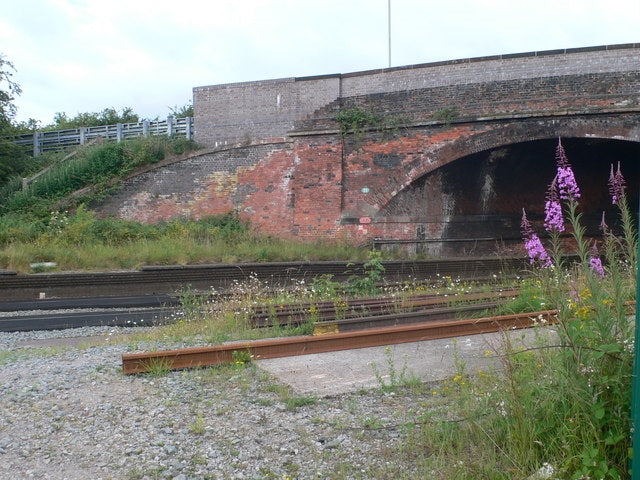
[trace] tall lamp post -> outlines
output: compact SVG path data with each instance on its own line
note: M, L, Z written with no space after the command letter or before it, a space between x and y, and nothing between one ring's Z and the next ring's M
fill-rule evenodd
M391 0L388 0L388 65L390 69L391 67Z

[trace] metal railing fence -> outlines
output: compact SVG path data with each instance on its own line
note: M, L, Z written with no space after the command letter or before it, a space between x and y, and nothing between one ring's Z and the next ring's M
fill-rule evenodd
M86 127L53 131L42 131L31 134L19 135L12 138L13 142L19 145L28 146L32 145L34 158L38 156L43 152L57 150L85 144L99 137L106 141L120 141L132 138L153 135L181 136L189 139L193 139L193 117L176 118L170 115L166 120L145 120L133 123Z

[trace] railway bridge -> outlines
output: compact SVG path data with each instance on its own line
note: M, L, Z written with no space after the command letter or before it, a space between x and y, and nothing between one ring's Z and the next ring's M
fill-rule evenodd
M477 254L509 250L518 242L522 207L537 226L541 224L546 191L554 175L556 146L560 137L583 192L580 206L590 234L596 235L603 210L611 225L618 216L608 200L607 182L611 166L620 163L632 199L638 196L640 149L640 43L473 58L352 73L197 87L193 89L195 139L207 148L191 157L161 165L126 181L120 190L100 207L104 213L147 222L187 215L198 216L235 211L263 233L292 238L341 238L353 242L403 243L420 252L433 255Z

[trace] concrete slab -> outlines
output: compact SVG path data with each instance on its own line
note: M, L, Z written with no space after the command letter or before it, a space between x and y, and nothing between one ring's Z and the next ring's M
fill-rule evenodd
M388 347L374 347L318 354L260 360L256 362L259 367L267 371L301 395L315 395L321 397L357 391L381 386L381 381L388 385L390 381L390 369L395 369L397 379L401 373L407 378L416 377L425 382L441 381L456 374L456 363L465 365L465 372L472 373L492 367L500 368L500 358L497 352L502 352L505 339L503 333L492 333L453 338L392 345ZM533 329L508 331L509 338L514 346L532 347L540 344Z

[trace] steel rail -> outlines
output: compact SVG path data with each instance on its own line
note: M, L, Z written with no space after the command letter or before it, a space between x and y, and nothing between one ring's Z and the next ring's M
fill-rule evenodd
M177 309L160 307L162 308L150 308L139 310L126 310L114 309L102 311L94 311L55 313L42 313L25 316L16 316L0 317L0 332L4 332L58 330L74 328L101 326L118 326L122 327L141 326L151 326L169 323L175 316Z
M111 296L68 298L63 298L32 300L6 301L0 302L0 312L31 311L37 311L71 309L108 308L135 308L177 306L181 304L177 296L161 295L144 295L142 296Z
M503 291L486 293L480 292L461 295L437 295L429 294L408 296L404 298L392 297L376 297L360 298L344 300L344 304L338 305L331 301L297 303L292 304L264 306L257 309L251 316L251 324L256 327L271 326L275 323L282 325L294 325L307 321L312 314L319 321L326 321L335 320L338 315L345 319L379 314L404 312L456 303L512 297L518 295L518 290L505 290Z
M472 312L480 312L494 308L500 304L497 301L477 304L465 305L446 308L432 308L428 309L402 313L400 314L396 313L348 318L337 320L330 320L314 322L313 327L313 335L319 335L391 326L405 325L429 322L442 321L454 321L461 314L468 314Z
M122 354L122 370L124 374L131 374L149 372L155 368L180 369L209 366L233 361L233 352L247 352L256 360L318 353L429 340L531 327L541 318L550 324L555 321L556 310L542 311L476 319L387 327L317 336L304 336L241 342L216 346L191 348L176 350L126 354Z

